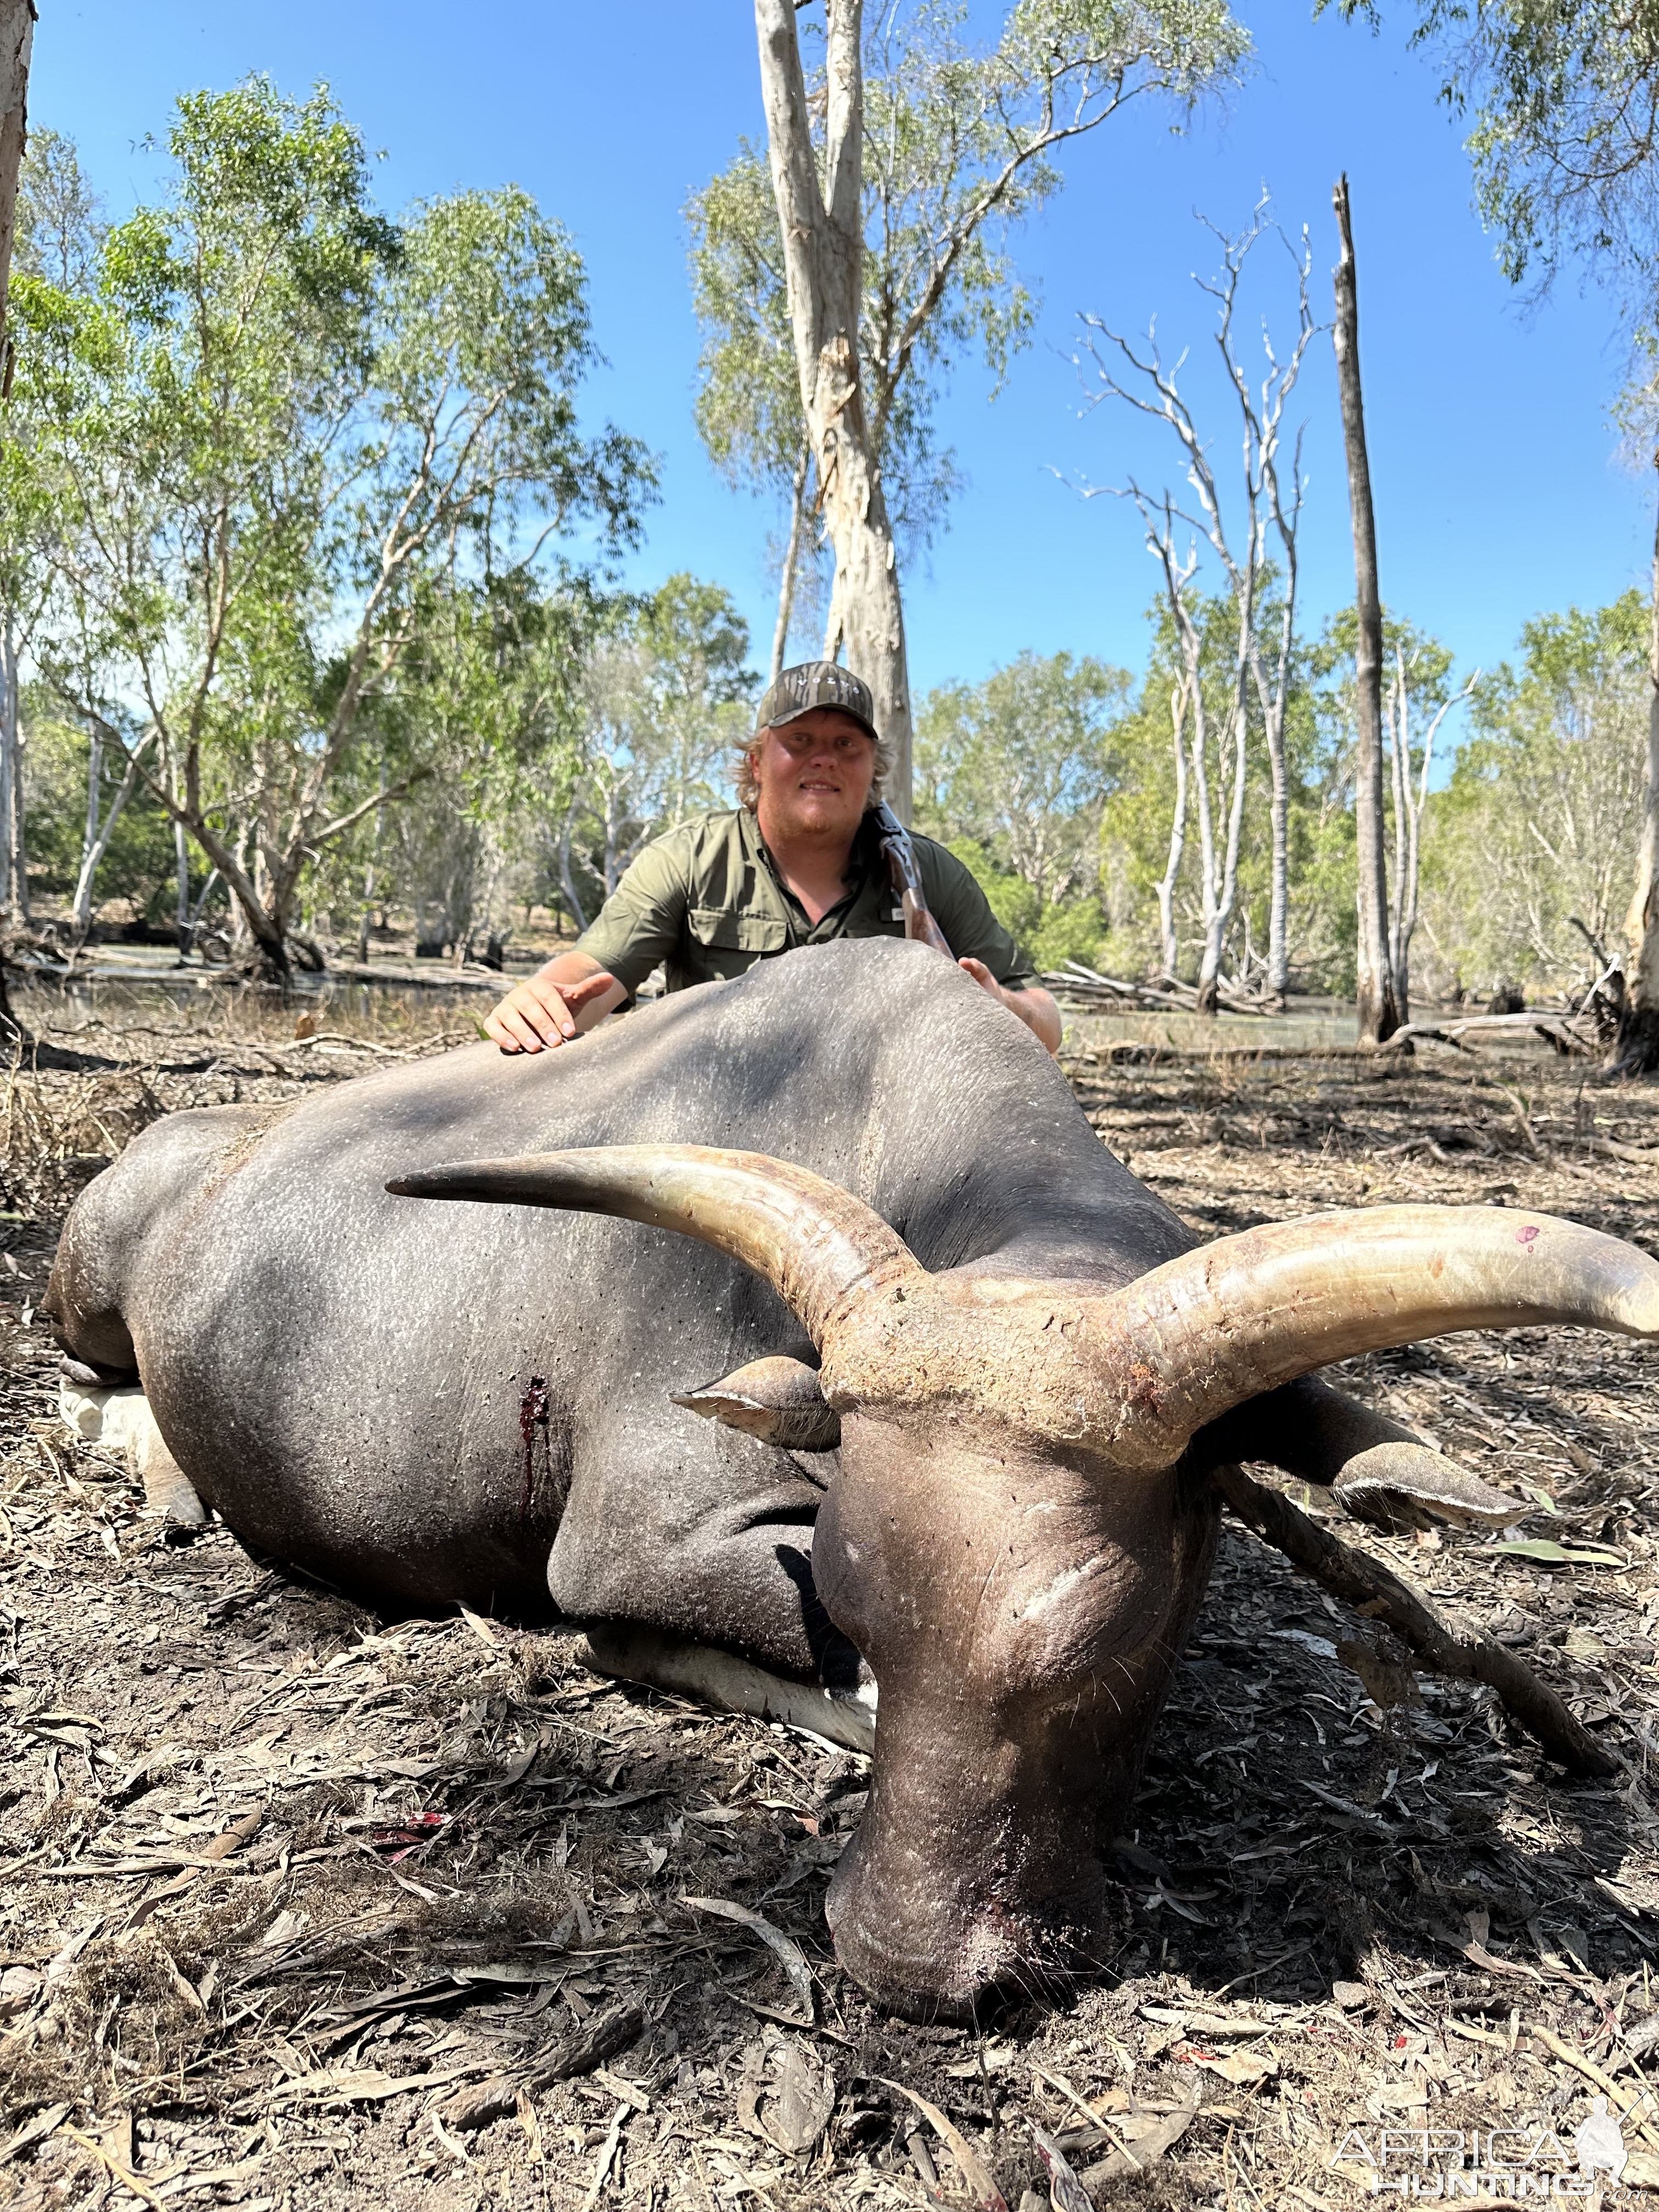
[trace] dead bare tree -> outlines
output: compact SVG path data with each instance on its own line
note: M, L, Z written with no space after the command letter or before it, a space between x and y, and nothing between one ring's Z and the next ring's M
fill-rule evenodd
M1165 916L1165 886L1160 886L1160 911L1169 975L1174 979L1175 938L1172 899L1184 848L1186 816L1190 804L1198 831L1200 908L1203 936L1197 987L1197 1010L1213 1014L1218 1008L1221 962L1237 901L1247 773L1247 720L1243 711L1246 661L1241 650L1232 673L1225 729L1218 734L1212 775L1209 706L1205 686L1205 643L1192 586L1199 561L1194 545L1178 554L1176 534L1183 520L1168 490L1156 501L1133 483L1128 489L1146 524L1147 544L1159 562L1181 664L1177 683L1180 705L1172 700L1171 712L1177 756L1176 805L1165 879L1170 907ZM1184 729L1190 783L1178 759Z
M1385 709L1394 812L1394 856L1393 891L1389 904L1389 951L1402 1018L1409 1019L1410 950L1419 916L1422 827L1437 738L1449 713L1472 696L1481 673L1477 668L1459 690L1435 704L1420 737L1413 738L1412 725L1413 678L1425 647L1396 639Z
M1634 887L1626 925L1631 955L1631 966L1612 1062L1614 1073L1632 1077L1659 1072L1659 513L1656 509L1650 608L1649 659L1650 690L1641 830L1638 842Z
M1175 915L1175 893L1184 855L1188 806L1188 777L1186 727L1191 696L1185 669L1171 686L1170 702L1174 778L1172 814L1165 871L1157 885L1163 974L1172 980L1178 973L1179 941Z
M1334 276L1336 309L1333 330L1349 482L1355 558L1358 631L1355 672L1357 868L1358 910L1357 998L1358 1041L1375 1045L1386 1041L1405 1018L1390 955L1386 860L1382 718L1382 635L1375 521L1365 435L1358 353L1357 281L1346 173L1334 187L1334 200L1340 237L1340 253Z
M1142 353L1094 316L1082 316L1098 382L1089 404L1113 396L1168 426L1182 449L1197 512L1180 507L1170 493L1152 501L1133 482L1126 488L1147 526L1148 544L1159 558L1185 663L1187 634L1197 633L1176 602L1188 598L1193 565L1174 560L1174 526L1177 520L1203 535L1224 571L1237 614L1237 650L1230 717L1237 763L1230 816L1243 805L1250 692L1261 718L1271 781L1271 861L1266 996L1282 1005L1289 983L1289 778L1285 748L1285 720L1294 667L1298 568L1297 537L1304 487L1298 427L1286 476L1281 468L1284 416L1316 329L1310 302L1311 252L1305 229L1297 247L1269 220L1265 194L1248 229L1234 238L1212 228L1221 248L1219 276L1196 280L1218 307L1216 343L1240 409L1243 513L1231 522L1206 441L1177 380L1187 356L1166 368L1152 331ZM1265 371L1255 385L1239 357L1235 335L1240 288L1251 251L1269 234L1282 241L1297 270L1297 337L1281 361L1263 324ZM1237 854L1206 888L1206 948L1199 982L1200 1004L1213 1012L1223 946L1236 902ZM1280 592L1271 638L1264 635L1263 608L1270 573L1269 533L1277 544ZM1134 374L1133 384L1122 384L1100 356L1100 339L1112 346Z

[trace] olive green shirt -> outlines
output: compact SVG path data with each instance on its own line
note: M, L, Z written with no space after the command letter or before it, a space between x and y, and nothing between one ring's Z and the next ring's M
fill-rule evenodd
M903 936L903 920L871 818L866 817L854 841L842 899L814 924L784 883L750 811L740 808L696 817L654 840L636 858L577 945L634 993L660 961L670 992L737 976L763 958L844 937ZM1023 990L1036 981L1030 962L996 919L971 871L941 845L914 832L912 840L928 904L956 956L978 958L1003 986Z

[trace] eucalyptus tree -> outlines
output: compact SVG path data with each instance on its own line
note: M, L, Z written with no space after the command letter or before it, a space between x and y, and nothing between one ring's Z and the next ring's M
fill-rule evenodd
M295 104L256 77L227 93L181 99L167 142L176 167L172 191L111 232L102 258L102 291L118 323L116 358L90 402L65 410L58 444L79 502L66 577L80 628L54 672L225 881L266 973L285 975L301 877L319 853L408 787L407 777L342 795L342 781L374 706L394 692L427 591L441 581L532 566L578 517L610 545L633 536L651 473L642 449L615 429L582 435L576 393L592 357L581 260L565 233L516 187L425 203L395 226L370 204L362 142L323 91ZM141 759L112 702L131 701L155 750Z
M702 335L695 419L709 457L732 483L771 491L787 487L788 518L780 565L778 602L769 672L775 678L787 659L802 568L813 556L809 498L811 448L800 410L775 203L763 156L744 142L733 162L690 199L687 206L694 305Z
M619 609L607 632L596 639L583 676L579 763L558 834L557 860L561 891L579 926L584 926L647 839L695 814L730 802L732 774L740 746L748 735L754 680L748 669L748 629L726 591L682 573L630 608Z
M1659 238L1659 20L1650 7L1610 8L1585 0L1411 0L1412 40L1443 58L1442 102L1471 123L1468 140L1480 213L1496 237L1500 264L1510 280L1547 288L1564 265L1583 262L1611 284L1632 330L1659 324L1654 246ZM1378 26L1386 12L1380 0L1335 0L1340 14Z
M1637 369L1625 411L1641 443L1650 445L1659 397L1659 15L1649 5L1610 8L1583 0L1411 0L1412 39L1443 58L1442 100L1471 122L1467 141L1479 210L1496 240L1499 264L1511 281L1543 293L1565 269L1594 276L1613 300ZM1632 890L1626 919L1631 984L1614 1065L1624 1074L1659 1073L1659 556L1653 574L1647 768ZM1334 0L1341 13L1377 24L1385 11L1381 0Z
M865 29L862 0L826 0L822 60L807 78L794 0L755 0L761 80L784 295L805 445L809 446L835 570L826 643L872 685L878 719L898 757L890 788L901 809L908 805L911 716L895 515L883 459L903 407L913 405L911 439L928 451L931 386L969 340L984 343L995 366L1024 333L1030 312L1006 256L1006 230L1056 189L1055 150L1102 125L1135 99L1163 96L1180 118L1204 92L1236 76L1249 41L1222 0L1018 0L989 51L974 51L962 35L966 9L946 0L891 0Z
M978 684L948 684L928 695L917 721L918 804L936 834L972 840L987 849L997 866L1030 887L1035 921L1059 904L1094 892L1099 875L1099 825L1117 776L1116 726L1128 703L1133 682L1127 673L1091 657L1026 653Z
M1633 589L1606 608L1540 617L1524 626L1517 665L1503 665L1477 686L1472 706L1473 734L1460 749L1446 791L1430 796L1432 842L1425 860L1424 924L1443 968L1486 987L1504 978L1559 988L1583 976L1586 939L1601 961L1615 943L1626 887L1628 855L1642 817L1644 739L1649 691L1648 611Z
M55 550L63 539L65 485L52 456L46 428L66 375L82 387L98 357L97 316L87 297L104 235L96 200L86 185L72 142L49 130L32 135L17 181L12 260L10 337L5 342L5 404L0 407L0 906L14 922L27 920L29 905L21 671L33 634L52 607Z
M504 939L508 905L538 874L549 824L562 815L579 769L584 678L594 639L611 616L615 601L578 570L541 580L520 569L497 579L446 580L424 588L396 691L376 706L352 774L362 792L410 782L410 797L396 809L389 837L379 812L358 828L349 853L327 875L330 903L358 903L362 954L373 909L396 896L414 909L417 951L433 955L448 946L463 963L483 941Z

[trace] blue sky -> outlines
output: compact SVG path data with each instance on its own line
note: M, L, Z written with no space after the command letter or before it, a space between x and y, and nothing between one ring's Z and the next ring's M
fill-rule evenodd
M1167 348L1194 344L1193 388L1224 458L1234 434L1209 362L1211 311L1190 280L1213 256L1193 213L1241 228L1264 182L1284 222L1313 231L1316 312L1328 315L1334 178L1349 172L1360 265L1363 360L1385 599L1475 664L1492 665L1536 611L1602 602L1646 577L1652 493L1620 465L1609 417L1623 357L1607 301L1569 285L1528 314L1501 278L1474 214L1458 125L1437 102L1437 75L1394 27L1379 38L1310 13L1310 0L1243 0L1256 57L1245 88L1179 137L1152 107L1122 115L1066 154L1065 191L1014 243L1021 272L1042 300L1035 339L994 405L976 366L959 372L939 418L968 481L928 568L906 578L914 684L980 677L1022 650L1092 652L1139 667L1155 575L1131 509L1112 500L1082 501L1074 484L1174 477L1173 455L1120 408L1079 418L1074 315L1085 307L1131 333L1156 314ZM113 213L158 190L161 159L142 149L179 91L264 70L293 93L324 78L384 160L378 183L386 205L460 186L520 182L571 228L588 264L596 335L610 365L592 380L592 408L646 439L663 459L664 497L635 570L643 584L684 567L728 586L750 619L759 653L769 641L775 586L766 561L774 511L728 489L704 459L692 422L696 343L685 269L683 204L760 123L751 9L742 0L638 0L626 11L559 0L477 0L464 12L426 0L43 0L31 92L32 119L70 133ZM1308 418L1304 603L1313 623L1352 595L1352 556L1329 341L1317 340L1289 419ZM1277 330L1288 330L1293 303L1280 281L1260 295ZM993 33L1001 10L975 0L974 20Z

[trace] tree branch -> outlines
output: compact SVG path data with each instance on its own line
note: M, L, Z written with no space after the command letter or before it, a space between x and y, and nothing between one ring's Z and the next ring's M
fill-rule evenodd
M1572 1715L1561 1698L1509 1649L1478 1631L1445 1618L1417 1590L1379 1561L1337 1539L1271 1486L1257 1482L1234 1466L1217 1468L1212 1479L1229 1505L1250 1527L1334 1595L1387 1623L1426 1668L1439 1674L1483 1683L1493 1689L1516 1723L1538 1741L1549 1756L1577 1772L1603 1776L1618 1772L1618 1764Z

